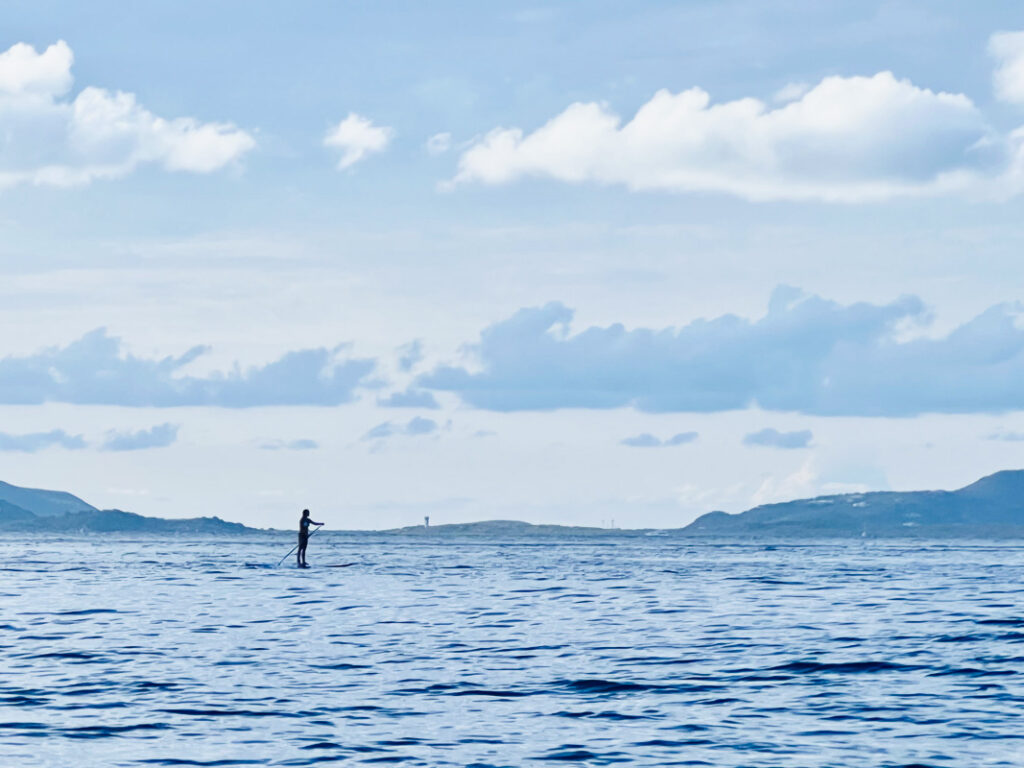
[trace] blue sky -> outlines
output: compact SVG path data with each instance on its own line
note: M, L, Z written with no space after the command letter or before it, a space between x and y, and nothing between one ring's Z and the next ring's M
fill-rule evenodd
M499 3L240 3L145 5L12 2L0 16L0 467L7 482L68 489L96 504L162 515L214 514L258 525L288 525L295 509L312 508L341 528L502 517L566 523L675 526L713 508L737 511L763 501L842 490L957 486L996 469L1024 466L1024 327L1020 322L1024 178L1024 20L1013 4L867 2Z

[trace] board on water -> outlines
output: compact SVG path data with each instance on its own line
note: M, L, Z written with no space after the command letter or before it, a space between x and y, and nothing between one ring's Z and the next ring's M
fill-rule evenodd
M245 562L243 566L247 568L268 569L276 569L280 567L279 565L250 562ZM339 564L318 565L314 567L325 568L345 568L362 564L361 562L355 561L349 563ZM315 566L308 565L303 568L299 569L311 568Z

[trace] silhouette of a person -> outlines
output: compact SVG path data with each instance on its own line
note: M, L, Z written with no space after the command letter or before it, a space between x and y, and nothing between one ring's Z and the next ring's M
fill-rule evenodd
M311 520L309 509L304 509L299 524L297 559L297 565L301 568L307 568L306 557L306 550L309 537L309 525L321 526L324 524Z

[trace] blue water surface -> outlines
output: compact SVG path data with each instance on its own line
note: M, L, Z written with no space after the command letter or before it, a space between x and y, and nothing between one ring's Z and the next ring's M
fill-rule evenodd
M310 544L311 570L272 566L294 541L269 535L226 539L88 537L0 542L0 766L176 766L398 764L413 766L635 765L736 766L1024 766L1024 547L1018 544L849 541L796 544L694 543L659 538L564 542L398 541L325 535Z

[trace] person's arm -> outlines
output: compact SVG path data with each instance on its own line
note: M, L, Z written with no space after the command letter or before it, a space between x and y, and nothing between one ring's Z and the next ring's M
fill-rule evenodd
M325 525L323 523L310 520L310 523L317 526L321 526Z

